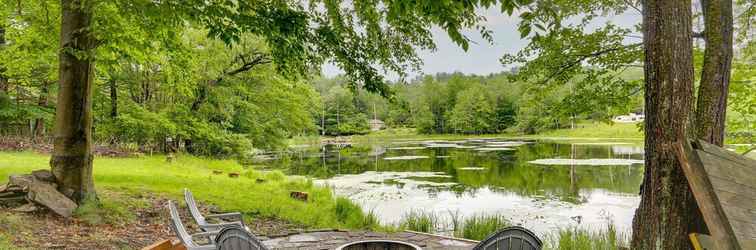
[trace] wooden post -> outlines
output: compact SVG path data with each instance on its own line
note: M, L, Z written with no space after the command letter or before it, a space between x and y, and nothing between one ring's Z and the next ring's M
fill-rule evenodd
M723 250L739 250L740 248L732 228L716 195L713 187L704 168L703 164L688 141L684 140L674 144L676 155L680 163L682 169L686 176L697 203L703 215L707 226L717 244L718 249Z

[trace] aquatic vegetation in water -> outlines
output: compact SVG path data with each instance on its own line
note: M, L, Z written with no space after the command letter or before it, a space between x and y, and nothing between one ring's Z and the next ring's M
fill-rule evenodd
M409 160L422 159L426 159L430 157L428 156L398 156L396 157L387 157L382 159L387 160Z
M527 163L542 165L577 165L600 166L624 165L643 164L644 162L643 160L631 159L560 159L541 159L530 161Z
M487 142L488 145L485 146L490 147L515 147L524 145L529 143L530 142L514 141L501 141L503 142L497 141L493 141L491 142Z
M485 168L479 167L465 167L461 168L456 168L459 170L485 170Z
M447 143L428 143L430 144L425 144L425 147L430 148L457 148L461 147L460 145Z
M483 148L477 148L474 150L479 151L513 151L516 149L505 147L485 147Z
M424 147L393 147L389 148L386 149L390 150L421 150L426 148Z

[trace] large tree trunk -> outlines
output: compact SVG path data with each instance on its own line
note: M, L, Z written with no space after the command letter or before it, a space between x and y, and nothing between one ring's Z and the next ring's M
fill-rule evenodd
M51 166L61 191L79 204L87 199L96 197L93 181L92 154L92 115L91 111L92 103L92 91L94 72L94 39L91 32L92 6L93 1L85 0L61 0L62 11L60 60L59 78L60 84L57 101L55 131L55 140Z
M42 108L46 108L48 104L49 87L49 83L45 80L42 84L37 104ZM38 141L43 139L45 131L45 119L40 117L35 120L34 135L34 140Z
M110 115L111 118L117 118L118 114L118 99L117 88L117 84L116 80L111 78L109 81L110 102L111 106Z
M702 0L705 26L704 37L706 44L700 86L698 92L697 106L695 114L696 128L696 136L718 146L723 146L724 136L727 100L733 53L733 13L731 0Z
M687 235L697 209L685 177L673 152L673 144L685 138L692 105L693 78L691 6L690 0L643 0L643 24L645 55L645 105L646 109L645 138L645 170L641 193L642 197L634 218L633 225L632 249L692 249Z

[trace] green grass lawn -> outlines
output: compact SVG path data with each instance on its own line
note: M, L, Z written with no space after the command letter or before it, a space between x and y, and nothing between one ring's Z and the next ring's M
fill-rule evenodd
M559 138L584 138L588 139L592 138L605 139L632 139L643 140L643 133L637 123L617 123L611 124L595 122L576 123L576 128L572 129L569 128L544 131L535 135L528 135L525 137L544 138L548 138L552 137Z
M96 157L94 161L94 171L95 185L98 190L138 193L148 192L162 195L183 201L182 189L190 188L198 200L216 205L225 211L240 211L250 219L261 216L278 218L313 228L360 228L377 226L360 209L351 209L349 213L337 212L337 204L335 196L329 188L316 186L309 180L302 178L288 178L280 172L264 172L245 169L234 160L212 160L183 155L179 155L169 164L164 156L147 156L136 158L116 158ZM49 168L49 156L30 152L0 152L0 183L4 182L11 173L29 173L33 170ZM304 202L290 198L290 191L301 191L309 193L309 201ZM242 174L239 178L228 178L229 171ZM213 170L223 171L223 175L214 175ZM342 207L350 205L341 200L338 206ZM256 179L264 179L265 183L257 183ZM4 243L0 237L0 247Z

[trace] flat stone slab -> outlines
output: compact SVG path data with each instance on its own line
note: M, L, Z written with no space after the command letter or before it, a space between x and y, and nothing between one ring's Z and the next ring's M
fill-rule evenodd
M392 233L383 233L367 231L353 231L332 230L328 231L304 232L285 236L273 237L263 241L266 246L272 249L291 250L297 249L320 250L326 250L335 249L340 246L348 243L365 240L390 240L401 241L414 244L424 249L468 250L473 248L478 242L477 241L453 238L444 236L408 231Z

